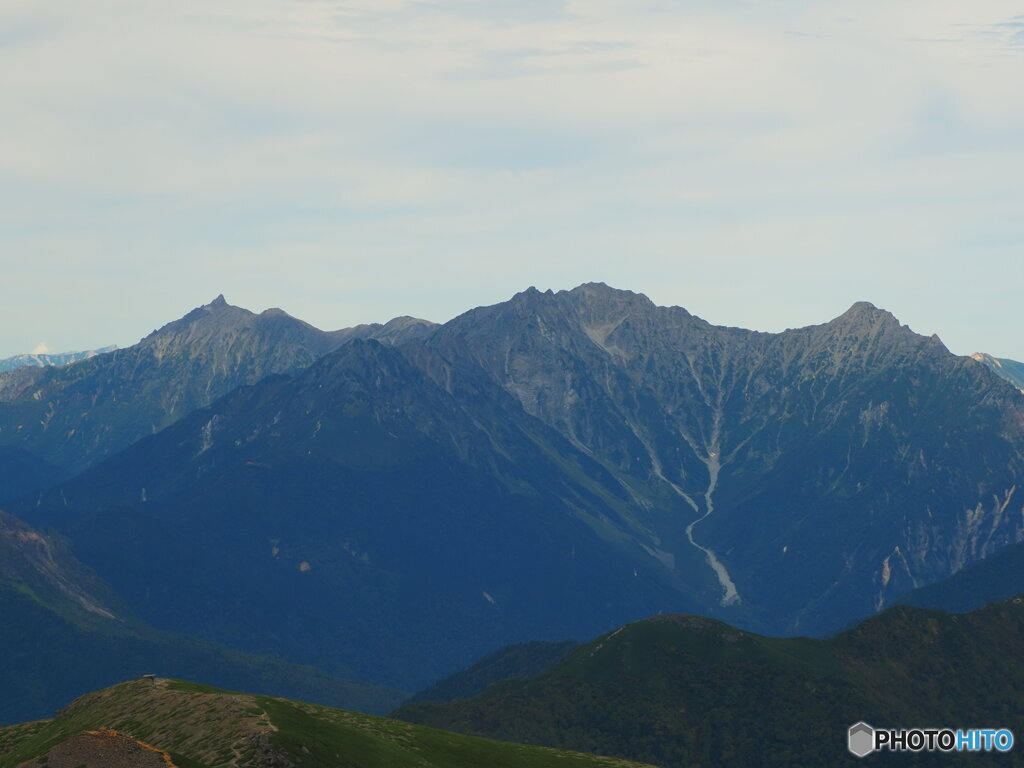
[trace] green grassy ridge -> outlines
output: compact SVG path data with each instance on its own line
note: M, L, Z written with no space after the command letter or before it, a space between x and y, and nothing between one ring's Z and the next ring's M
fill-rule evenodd
M14 768L22 762L38 758L74 734L103 727L113 728L168 752L180 768L224 768L262 764L268 755L298 768L322 768L329 765L358 768L637 768L638 764L619 759L506 743L446 732L389 719L283 699L224 691L198 684L167 680L134 680L81 697L52 719L0 729L0 768Z
M692 616L664 616L638 622L597 638L536 679L501 681L474 698L444 703L420 703L401 707L392 714L404 720L477 735L622 756L666 766L799 766L808 768L856 764L846 750L845 730L860 719L880 727L1007 727L1024 737L1024 598L1019 597L963 615L899 606L827 640L765 637L738 630L719 622ZM871 760L902 765L1024 765L1024 749L1005 755L872 755Z

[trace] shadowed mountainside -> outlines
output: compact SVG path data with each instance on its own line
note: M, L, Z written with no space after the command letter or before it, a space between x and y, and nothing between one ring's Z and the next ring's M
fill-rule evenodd
M395 349L370 341L353 341L295 377L276 377L237 391L54 490L33 498L25 510L34 524L57 526L74 541L76 554L98 570L144 619L158 627L208 637L252 652L271 653L397 687L421 687L510 641L583 635L684 602L686 586L640 546L620 537L612 521L628 508L628 497L597 465L493 388L466 404L434 384Z
M554 642L535 641L510 645L495 651L469 667L454 674L417 693L404 702L403 706L422 701L445 702L474 696L482 692L490 685L505 679L537 676L552 667L582 644L576 641Z
M961 612L975 610L990 602L1005 600L1015 595L1024 594L1024 541L1001 549L985 559L972 564L947 579L916 589L899 599L899 603L927 608Z
M76 561L63 544L35 531L0 511L0 648L4 648L0 663L0 723L45 716L68 699L112 682L153 672L199 676L222 685L275 693L375 712L385 712L404 698L402 692L351 683L311 668L297 666L269 658L247 655L218 645L149 628L129 613L127 607L93 572Z

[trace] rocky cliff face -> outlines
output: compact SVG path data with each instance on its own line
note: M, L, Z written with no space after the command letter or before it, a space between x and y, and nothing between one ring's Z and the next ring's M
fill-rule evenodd
M22 763L18 768L35 768L46 765L50 768L178 768L167 753L117 731L102 728L94 731L86 731L73 735L36 759Z
M466 313L432 335L424 344L458 366L480 368L524 408L610 471L635 499L632 533L671 569L695 555L715 574L722 607L772 603L788 615L786 630L815 630L834 620L817 611L839 593L879 609L906 588L939 578L1024 536L1023 501L1019 496L1024 399L970 360L951 355L937 338L920 337L883 310L861 302L830 323L774 334L712 326L678 307L658 307L642 296L594 284L555 294L528 290L507 303Z

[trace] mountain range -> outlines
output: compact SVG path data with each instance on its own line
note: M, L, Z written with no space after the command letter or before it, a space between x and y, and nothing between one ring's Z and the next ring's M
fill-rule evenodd
M98 355L73 366L39 368L26 366L0 375L0 445L18 447L68 472L79 472L242 385L255 383L268 375L298 372L325 354L352 338L369 338L391 343L425 332L432 324L410 318L398 318L385 325L366 325L325 333L274 308L257 314L227 304L222 295L214 301L157 330L133 346Z
M35 367L56 367L66 365L116 350L117 346L109 346L98 349L78 352L54 353L42 353L38 352L23 354L0 360L0 372L28 366Z
M395 689L417 690L509 643L587 638L655 614L701 613L765 635L828 635L925 587L989 562L1024 539L1024 395L983 362L951 354L937 337L920 337L883 310L862 302L828 323L772 334L712 325L678 307L659 307L640 294L590 283L568 291L526 291L499 305L474 309L440 326L411 318L325 333L274 309L257 315L218 299L155 332L136 345L62 368L24 368L0 375L0 447L27 469L0 478L6 508L54 542L59 540L144 626L324 670L332 676Z

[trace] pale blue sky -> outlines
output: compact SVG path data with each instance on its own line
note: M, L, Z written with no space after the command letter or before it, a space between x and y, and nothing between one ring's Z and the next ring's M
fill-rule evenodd
M1024 280L1024 16L1019 2L892 0L733 3L603 0L241 0L159 2L152 0L5 0L0 12L0 358L46 344L55 351L128 343L223 291L230 302L258 310L276 305L325 329L411 314L442 321L476 305L498 302L529 286L558 289L593 280L645 293L658 303L682 305L711 322L770 330L828 321L859 299L885 307L920 333L937 333L958 354L980 350L1024 360L1019 298Z

